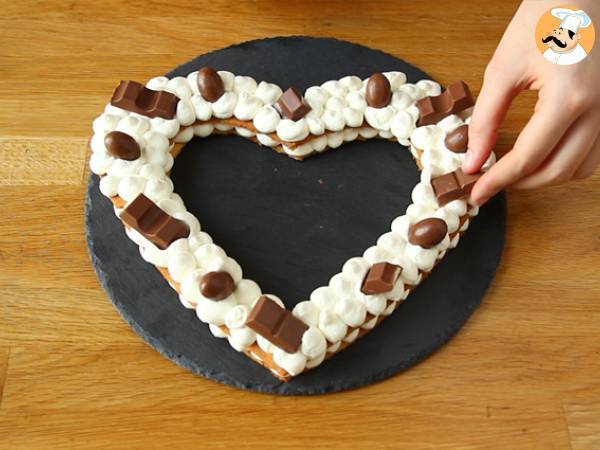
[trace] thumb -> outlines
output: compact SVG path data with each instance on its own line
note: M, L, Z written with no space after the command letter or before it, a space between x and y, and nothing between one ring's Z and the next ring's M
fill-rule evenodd
M505 116L512 101L520 90L516 83L512 81L510 77L498 70L493 71L488 65L481 90L476 102L469 127L468 149L463 164L463 170L468 173L478 172L489 156L496 142L497 132Z

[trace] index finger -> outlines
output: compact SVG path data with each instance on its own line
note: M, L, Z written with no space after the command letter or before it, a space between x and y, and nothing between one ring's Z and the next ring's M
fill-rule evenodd
M565 97L560 97L555 93L551 97L545 98L540 97L536 106L536 110L518 137L512 150L502 158L487 172L476 183L471 193L471 199L479 205L486 202L489 198L501 190L534 171L552 151L566 131L577 117L574 108L565 105Z

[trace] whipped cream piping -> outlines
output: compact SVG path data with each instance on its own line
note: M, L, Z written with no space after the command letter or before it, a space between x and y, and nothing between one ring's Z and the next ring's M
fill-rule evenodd
M304 97L311 110L304 118L296 121L282 119L274 106L283 89L275 85L220 70L225 92L216 102L207 102L197 88L197 72L176 78L157 77L148 81L147 88L172 92L180 98L174 119L150 118L109 105L93 123L90 164L91 171L101 176L100 191L115 202L115 214L119 215L123 207L143 193L167 213L185 222L190 230L189 236L175 241L164 250L158 248L135 230L125 226L127 236L137 244L142 258L158 267L174 289L185 307L195 309L199 320L207 323L214 336L227 339L231 346L269 367L276 376L285 379L317 366L324 360L348 345L394 311L440 260L449 248L455 247L478 208L464 200L454 200L439 208L431 183L431 177L455 170L461 166L465 154L451 152L444 144L446 135L470 120L467 114L449 116L434 125L416 127L419 114L415 102L424 97L437 95L442 91L439 84L427 79L410 85L402 72L386 72L392 92L390 104L381 108L371 108L365 100L366 81L352 75L306 89ZM291 355L245 326L250 309L263 292L254 281L243 278L242 269L201 228L197 219L187 211L182 199L175 193L169 175L173 162L174 143L184 143L197 136L231 132L255 140L263 145L282 148L289 156L300 158L360 138L393 138L409 148L422 167L421 180L413 189L407 212L393 221L389 232L383 234L362 256L350 258L327 285L313 290L309 300L298 303L291 312L308 325L299 350ZM403 270L390 293L367 295L361 291L361 284L371 265L385 261L401 266ZM427 249L411 244L408 239L409 226L427 217L439 217L447 223L448 233L440 243ZM203 296L199 289L201 276L212 271L226 271L235 281L235 290L225 300L213 301ZM103 139L110 131L120 131L134 138L141 148L141 156L133 161L122 160L110 155ZM489 168L495 161L493 153L483 169ZM269 294L269 298L284 306L279 298Z

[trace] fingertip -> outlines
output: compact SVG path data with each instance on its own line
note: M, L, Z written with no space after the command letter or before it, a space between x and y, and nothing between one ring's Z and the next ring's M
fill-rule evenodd
M488 158L492 150L477 150L469 148L465 154L461 169L465 172L471 174L480 171L483 165Z
M487 202L495 193L492 186L488 182L487 172L477 181L472 190L470 194L470 198L472 202L479 206L481 206Z
M475 199L476 198L471 197L471 201L478 207L482 207L489 199L489 197L483 197Z
M467 173L473 173L477 170L474 168L473 161L473 154L472 150L467 150L462 165L462 170Z

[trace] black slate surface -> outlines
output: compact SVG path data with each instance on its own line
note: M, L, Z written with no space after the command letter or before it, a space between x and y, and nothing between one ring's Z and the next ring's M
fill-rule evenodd
M300 163L239 137L212 137L192 140L176 161L172 174L176 190L210 235L243 266L245 276L258 282L263 291L279 295L291 310L294 304L307 298L313 289L326 283L349 257L359 255L388 229L392 219L403 213L410 200L410 191L420 177L408 151L398 144L380 140L347 144ZM231 348L225 340L214 338L193 312L182 308L175 293L152 266L144 262L113 213L111 203L99 193L97 176L90 176L86 202L86 232L91 258L101 283L121 315L141 337L163 355L195 373L237 387L278 394L313 394L345 390L384 379L421 361L454 335L481 301L498 265L503 250L506 213L505 194L498 195L484 207L459 244L397 311L374 330L323 365L286 383L278 382L269 372ZM328 38L283 37L247 42L201 56L171 71L168 76L184 75L204 65L273 82L284 88L293 84L301 89L350 74L366 77L375 71L402 70L412 83L428 75L394 56L355 44Z

